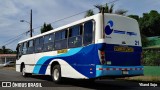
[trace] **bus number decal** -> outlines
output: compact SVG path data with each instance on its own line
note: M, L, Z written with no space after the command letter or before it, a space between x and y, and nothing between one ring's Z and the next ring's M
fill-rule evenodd
M135 40L135 45L139 45L139 41Z

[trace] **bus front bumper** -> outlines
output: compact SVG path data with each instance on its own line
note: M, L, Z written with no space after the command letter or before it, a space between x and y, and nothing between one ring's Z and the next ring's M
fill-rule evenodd
M143 75L143 66L112 66L100 65L96 65L96 77L107 76L123 76L121 77L126 76L136 76Z

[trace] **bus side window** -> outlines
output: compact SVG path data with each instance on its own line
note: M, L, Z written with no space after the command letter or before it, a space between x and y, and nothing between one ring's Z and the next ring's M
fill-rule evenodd
M27 54L27 42L24 42L23 45L22 50L22 54Z
M56 32L55 35L55 49L57 50L62 49L66 49L67 47L67 30L61 30L63 31Z
M78 47L82 46L82 25L77 25L75 26L74 26L69 29L69 33L68 46L70 48Z
M27 54L32 54L34 51L34 44L33 40L30 40L28 43L28 47Z
M93 33L93 22L91 21L87 21L89 22L85 22L84 25L84 29L83 42L84 45L87 45L92 43L92 39L93 35L92 37Z
M37 53L42 52L43 48L43 37L38 37L40 38L36 38L35 41L35 52Z
M49 51L53 50L54 42L54 34L51 34L44 36L44 46L43 51Z
M22 54L22 45L20 44L18 44L16 49L17 51L16 59L18 60L20 58Z

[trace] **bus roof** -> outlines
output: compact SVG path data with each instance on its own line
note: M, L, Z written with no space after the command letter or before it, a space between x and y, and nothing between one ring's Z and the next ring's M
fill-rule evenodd
M100 13L97 14L89 17L87 17L82 19L71 23L60 27L54 29L47 32L45 32L43 33L29 38L21 41L17 43L21 43L37 38L48 34L61 30L63 30L69 27L82 23L86 21L94 19L92 20L94 20L102 14ZM115 14L104 13L106 14L104 15L111 15L124 17L128 18L130 17L128 17L124 16ZM131 18L129 19L136 20Z

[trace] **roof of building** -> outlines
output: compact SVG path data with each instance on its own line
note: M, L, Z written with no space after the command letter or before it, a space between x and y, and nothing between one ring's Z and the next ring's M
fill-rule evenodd
M147 37L147 38L149 41L148 45L147 46L147 47L142 48L145 49L159 49L160 47L160 36L156 36L152 37Z
M15 54L0 54L0 57L15 57L17 55Z

